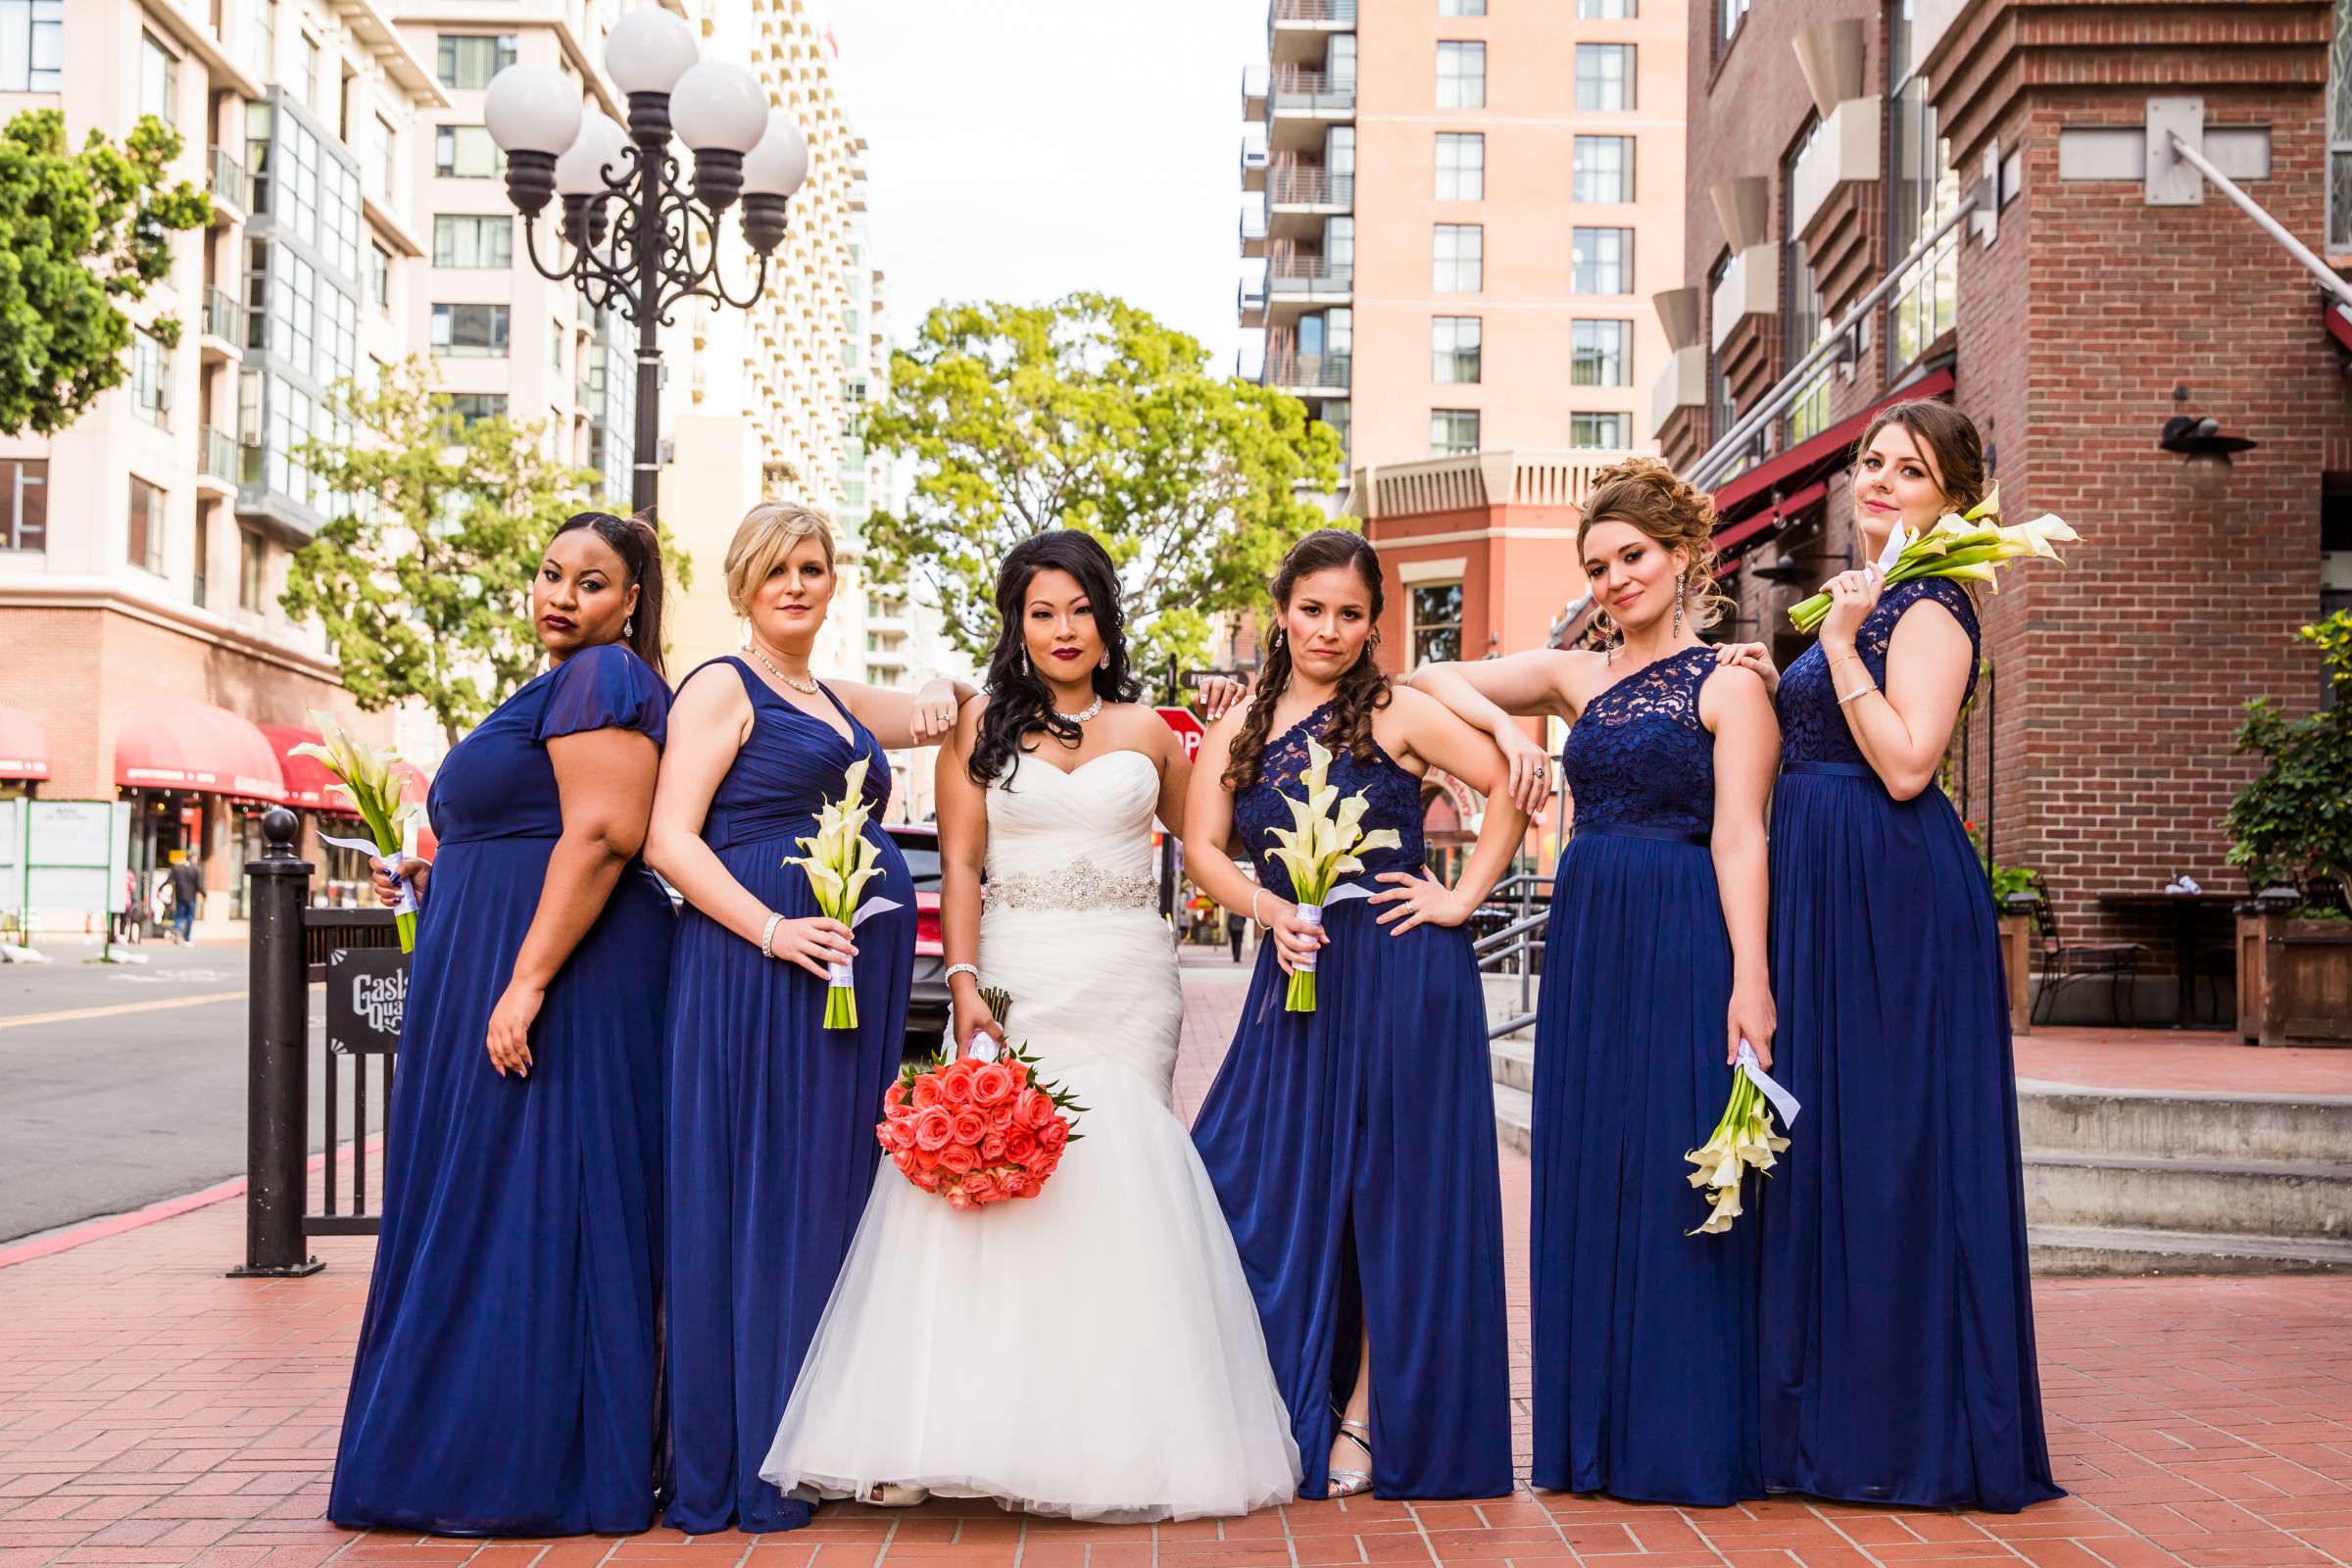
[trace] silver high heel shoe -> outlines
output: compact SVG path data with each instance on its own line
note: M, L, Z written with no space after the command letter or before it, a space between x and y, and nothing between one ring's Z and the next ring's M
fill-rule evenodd
M1350 1420L1335 1407L1339 1437L1358 1447L1364 1455L1364 1470L1333 1467L1328 1470L1327 1496L1334 1498L1342 1498L1370 1493L1373 1483L1369 1468L1372 1458L1370 1443L1371 1430L1367 1422Z

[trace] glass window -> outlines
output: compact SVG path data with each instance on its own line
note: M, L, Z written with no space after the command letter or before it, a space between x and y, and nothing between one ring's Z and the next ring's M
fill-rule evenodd
M0 550L45 551L46 539L47 492L47 460L36 459L0 459Z
M1351 95L1356 83L1357 68L1357 38L1353 32L1333 34L1327 46L1325 57L1326 87L1330 92Z
M200 501L194 521L192 601L200 608L205 607L208 597L208 576L211 523L214 509Z
M1575 413L1570 416L1569 447L1578 449L1623 450L1631 445L1631 415L1627 413Z
M1628 320L1576 320L1572 322L1572 346L1571 384L1581 386L1628 386L1632 384L1632 323Z
M1629 294L1633 291L1634 229L1627 227L1575 227L1572 232L1572 293L1601 295Z
M1459 582L1415 585L1411 588L1409 606L1413 668L1426 663L1456 661L1461 658L1462 586Z
M1635 200L1635 138L1628 136L1576 135L1573 142L1572 200L1581 203L1621 203Z
M1638 0L1577 0L1576 16L1581 20L1632 20L1638 18Z
M1432 318L1432 378L1434 382L1449 384L1475 384L1481 379L1482 319L1478 317L1440 316Z
M1437 108L1472 109L1483 108L1485 104L1486 45L1482 42L1441 41L1437 47Z
M357 176L351 169L332 157L321 156L319 173L319 229L316 240L330 269L346 279L357 278L361 221L360 196Z
M165 492L134 474L129 481L126 561L131 564L159 574L164 570Z
M385 248L370 241L368 288L370 301L380 311L389 311L389 277L391 259Z
M549 366L550 371L560 375L562 371L563 348L564 329L560 321L550 321L550 345Z
M55 92L62 90L63 35L62 22L63 0L0 0L0 91Z
M239 528L239 609L257 612L264 609L264 589L266 559L266 542L257 531L247 528Z
M1444 293L1479 292L1483 287L1483 224L1439 224L1434 227L1432 287L1434 291Z
M1433 456L1455 456L1475 453L1479 446L1479 412L1474 410L1440 410L1431 411L1431 448Z
M435 304L432 309L430 341L434 355L457 357L504 357L508 354L510 310L507 305L473 304Z
M2336 252L2352 250L2352 5L2339 0L2331 7L2333 13L2326 104L2328 149L2327 195L2328 251ZM1898 55L1899 68L1907 72L1909 64Z
M1713 0L1716 19L1716 47L1718 54L1733 39L1749 9L1750 0ZM1898 0L1898 3L1908 4L1908 0Z
M148 32L142 31L140 57L139 113L172 123L175 122L178 99L178 57Z
M1343 469L1348 462L1351 429L1351 405L1348 399L1327 399L1321 405L1316 418L1333 430L1340 443Z
M132 332L131 380L134 407L140 417L157 426L168 427L171 402L169 382L170 363L169 351L155 338L142 329Z
M1482 17L1488 14L1486 0L1439 0L1437 13L1441 16L1467 16Z
M1783 207L1782 280L1783 368L1792 368L1816 346L1824 331L1823 304L1806 246L1793 232L1794 170L1823 132L1816 119L1784 161L1782 174ZM1786 417L1787 441L1790 446L1821 432L1829 423L1832 365L1824 364L1808 378L1789 405Z
M298 84L306 107L316 114L323 115L322 49L319 40L306 32L301 35L301 80Z
M504 175L504 156L483 125L441 125L436 128L436 172L443 177L486 178Z
M483 419L505 417L508 410L508 398L506 394L482 393L450 393L451 411L467 426Z
M1628 44L1579 44L1576 49L1575 107L1581 111L1623 111L1635 109L1635 46Z
M484 88L498 72L515 63L515 34L468 35L443 34L438 37L438 78L444 87L466 89Z
M438 268L482 269L506 269L512 265L513 220L504 216L442 215L435 216L433 235L433 265Z
M1484 198L1484 134L1442 132L1437 134L1435 197L1440 200L1478 201Z
M1909 0L1891 0L1889 58L1903 74L1892 90L1888 121L1888 177L1886 181L1890 257L1901 259L1952 212L1959 199L1959 182L1949 164L1948 143L1940 134L1936 111L1927 101L1927 81L1909 73ZM1887 306L1886 342L1890 373L1901 371L1955 323L1959 227L1955 227L1928 256L1899 278Z

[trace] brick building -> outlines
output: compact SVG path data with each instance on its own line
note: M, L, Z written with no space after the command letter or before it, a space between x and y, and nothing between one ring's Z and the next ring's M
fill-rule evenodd
M1654 302L1675 354L1652 391L1664 454L1716 491L1742 636L1771 636L1785 661L1804 645L1787 634L1786 608L1854 559L1845 462L1867 412L1899 396L1948 396L1979 421L2011 517L2055 511L2084 535L2069 568L2013 571L1984 609L1989 674L1957 747L1963 813L1992 827L1999 861L2038 869L2069 934L2123 934L2150 944L2153 971L2171 968L2172 922L2102 906L2102 894L2152 893L2185 872L2212 889L2242 890L2219 818L2251 767L2230 746L2247 700L2266 695L2307 708L2320 682L2291 642L2294 629L2352 595L2352 419L2347 419L2345 318L2324 310L2321 281L2171 148L2172 128L2317 253L2352 266L2352 211L2329 209L2329 170L2351 161L2352 107L2329 74L2330 40L2352 41L2352 7L2314 0L2237 0L2226 5L2029 0L1717 0L1692 9L1684 285ZM2166 419L2184 413L2260 443L2220 476L2157 446ZM1793 387L1778 383L1882 284L1886 292ZM1890 283L1889 272L1972 199L1974 208ZM1769 408L1771 416L1734 450L1709 451ZM2141 1000L2142 1015L2171 1008L2167 978Z

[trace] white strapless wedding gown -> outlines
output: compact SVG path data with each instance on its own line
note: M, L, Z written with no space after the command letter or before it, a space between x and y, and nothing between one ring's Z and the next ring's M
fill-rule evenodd
M861 1493L878 1482L921 1485L942 1495L994 1497L1025 1511L1120 1522L1236 1515L1294 1498L1301 1470L1290 1421L1270 1370L1258 1316L1217 1199L1170 1096L1182 1010L1176 957L1157 907L1150 840L1159 775L1142 752L1101 754L1067 775L1035 759L1021 763L1012 789L988 789L988 895L977 960L986 982L1011 994L1005 1029L1087 1107L1059 1167L1037 1197L959 1212L882 1162L862 1220L760 1474L777 1486Z

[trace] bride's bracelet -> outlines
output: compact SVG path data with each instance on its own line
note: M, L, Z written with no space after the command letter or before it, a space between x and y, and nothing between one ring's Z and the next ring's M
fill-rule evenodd
M975 964L967 962L960 962L948 966L942 977L943 983L951 985L955 977L959 973L970 973L977 984L980 979L980 973Z

